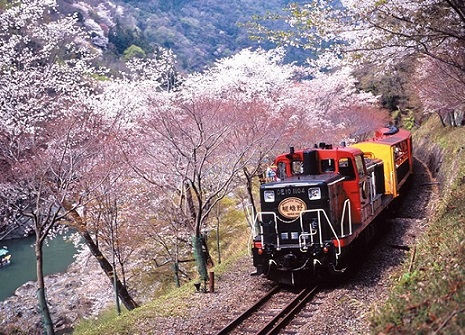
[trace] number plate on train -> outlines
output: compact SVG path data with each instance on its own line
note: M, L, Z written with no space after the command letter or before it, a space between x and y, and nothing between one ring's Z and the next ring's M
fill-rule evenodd
M297 187L299 188L287 188L277 189L277 192L276 192L278 196L293 195L305 194L306 190L302 187Z

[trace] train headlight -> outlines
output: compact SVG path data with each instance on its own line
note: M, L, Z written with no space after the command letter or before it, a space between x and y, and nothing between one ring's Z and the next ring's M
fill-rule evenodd
M264 191L264 201L268 203L270 202L274 202L275 200L275 195L274 191L270 190L266 191Z
M308 191L308 196L310 200L316 200L321 199L321 192L320 188L309 188Z

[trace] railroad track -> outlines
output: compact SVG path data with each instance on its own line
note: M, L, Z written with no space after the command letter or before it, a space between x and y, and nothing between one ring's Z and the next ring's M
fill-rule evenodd
M253 305L217 333L217 335L234 334L241 334L245 333L249 334L264 335L278 334L279 330L283 329L303 307L317 291L317 287L303 289L297 293L285 290L280 286L275 286L266 294Z

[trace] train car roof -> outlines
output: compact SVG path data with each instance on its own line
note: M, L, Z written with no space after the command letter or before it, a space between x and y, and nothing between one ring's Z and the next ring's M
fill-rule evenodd
M411 137L411 133L408 131L403 129L395 128L396 129L394 132L393 128L382 128L376 132L375 137L364 142L373 143L381 144L392 145L403 141Z
M295 150L296 155L297 154L302 154L306 152L316 151L319 152L346 152L355 155L361 153L361 150L358 148L350 146L334 146L336 147L326 148L309 148L307 149ZM279 159L290 158L286 156L290 153L283 153L281 154L276 156L277 161Z
M319 149L322 151L329 151L333 150L334 151L345 152L355 155L359 154L361 152L359 148L348 146L337 146L331 149Z
M280 181L276 181L265 183L260 186L262 188L284 188L292 186L316 186L322 183L329 183L345 179L345 177L337 173L323 173L325 174L311 175L301 175L288 177L284 180Z

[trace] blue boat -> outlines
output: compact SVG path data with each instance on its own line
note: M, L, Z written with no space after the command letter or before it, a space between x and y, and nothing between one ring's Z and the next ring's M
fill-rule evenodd
M0 248L0 268L10 264L11 262L11 256L7 247L2 247L4 248Z

